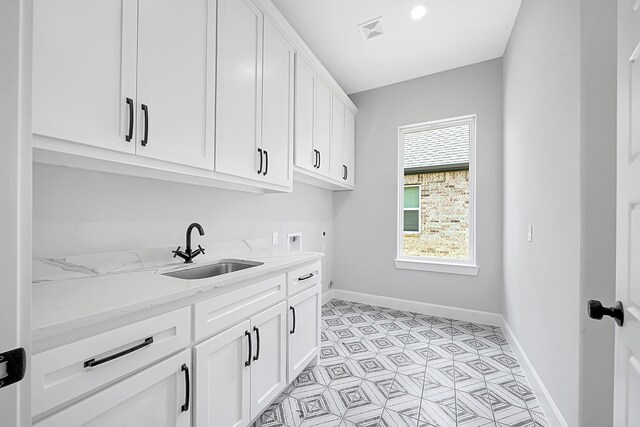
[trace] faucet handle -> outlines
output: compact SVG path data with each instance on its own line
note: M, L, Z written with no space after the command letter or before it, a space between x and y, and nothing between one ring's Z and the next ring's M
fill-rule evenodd
M174 257L175 259L180 251L181 246L178 246L176 250L175 250L171 252L175 255L173 255L173 259Z
M205 250L206 249L202 248L199 244L198 247L201 253L204 254L205 254Z

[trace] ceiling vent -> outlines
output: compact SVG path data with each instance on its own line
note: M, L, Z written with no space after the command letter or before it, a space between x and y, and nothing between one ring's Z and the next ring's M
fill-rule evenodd
M364 39L367 40L383 35L383 30L381 21L383 17L379 17L372 20L366 22L362 24L358 25L359 30Z

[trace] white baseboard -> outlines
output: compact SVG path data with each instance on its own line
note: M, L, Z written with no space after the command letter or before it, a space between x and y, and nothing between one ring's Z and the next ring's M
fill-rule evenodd
M324 304L334 298L397 309L432 315L477 323L481 323L501 327L531 386L551 427L568 427L557 406L532 365L510 327L501 314L419 302L396 298L375 295L337 289L331 289L322 295L322 303Z
M501 314L440 305L413 301L390 297L380 296L336 289L333 289L333 298L341 299L391 308L396 309L403 310L466 321L487 324L499 327L502 323L502 318Z
M567 427L568 425L564 419L559 409L552 398L523 349L510 326L501 315L502 322L500 326L503 330L506 338L528 380L533 391L548 421L550 426Z
M322 302L323 306L325 304L332 299L336 297L334 295L335 291L333 289L329 289L329 290L323 293L322 294Z

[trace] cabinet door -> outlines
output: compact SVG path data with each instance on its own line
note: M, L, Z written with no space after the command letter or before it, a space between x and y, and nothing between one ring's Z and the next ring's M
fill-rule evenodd
M251 356L248 342L251 338L249 319L194 347L195 355L195 388L195 424L199 427L246 427L251 420L250 409L250 366L244 366Z
M293 130L293 50L283 36L270 22L266 20L264 28L263 88L262 107L262 148L265 153L265 163L263 167L264 180L276 184L291 185L291 157Z
M296 295L288 300L289 308L288 356L288 381L290 382L298 376L314 357L318 354L320 343L320 285L316 285L315 287Z
M337 97L333 96L332 103L332 114L331 127L332 131L331 136L331 155L330 174L333 179L342 182L344 181L343 152L344 138L345 134L344 129L344 122L345 108L341 101Z
M138 119L137 154L147 157L207 169L213 169L213 158L214 76L207 74L214 70L215 46L215 0L139 0L138 57L138 98L137 113Z
M287 319L287 306L285 302L281 303L255 316L251 320L252 332L254 336L253 353L251 367L251 418L258 416L285 388L287 384L286 353Z
M261 145L260 138L261 129L259 108L261 95L263 16L259 9L249 0L218 0L218 61L216 107L217 122L216 135L216 162L215 167L217 171L247 178L257 178L260 158L258 151Z
M346 168L346 183L353 187L355 182L354 178L355 176L355 116L349 109L345 108L344 127L343 162Z
M332 103L332 94L328 86L320 79L316 77L316 103L314 129L314 147L319 153L319 166L317 169L318 172L326 176L330 176L330 165L331 127Z
M294 150L295 165L302 168L312 171L316 171L315 166L317 158L314 152L314 122L315 100L315 74L305 60L300 56L296 54L295 61L295 127Z
M33 132L42 136L130 153L135 153L135 135L129 135L130 122L128 97L132 107L136 97L137 6L136 0L109 0L97 1L75 0L35 0L33 6Z
M185 350L180 353L91 396L35 424L38 427L70 427L81 426L88 427L121 426L186 427L190 426L191 414L187 388L187 377L190 373L190 352Z

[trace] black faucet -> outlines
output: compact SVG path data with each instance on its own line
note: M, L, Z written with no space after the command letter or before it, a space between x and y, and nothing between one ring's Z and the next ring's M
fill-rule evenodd
M184 260L185 260L185 263L192 263L194 258L199 255L205 253L205 249L198 245L198 249L192 252L191 243L191 234L194 228L196 227L201 237L205 234L203 227L197 223L193 223L187 228L186 237L186 249L184 252L180 250L180 245L174 252L173 250L174 258L178 256Z

